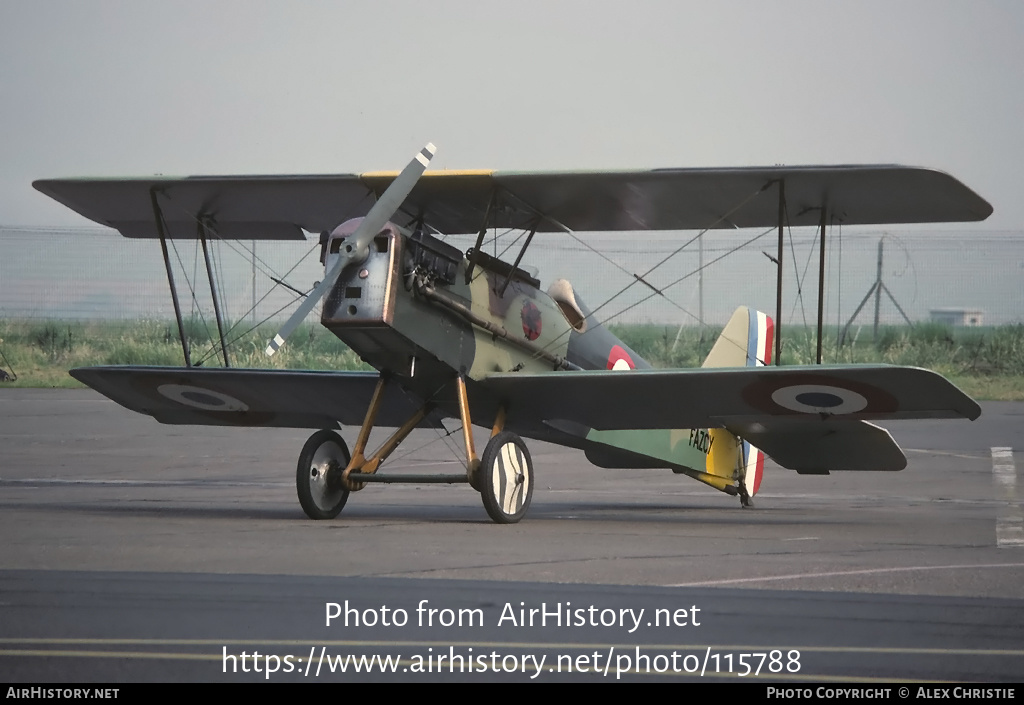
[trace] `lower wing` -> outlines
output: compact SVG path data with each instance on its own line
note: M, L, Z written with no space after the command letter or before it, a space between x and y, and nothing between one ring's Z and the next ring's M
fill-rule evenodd
M251 369L138 367L84 367L70 371L71 375L128 409L152 416L161 423L174 424L253 426L309 428L336 428L338 423L357 426L362 423L379 377L377 372L318 372ZM386 386L377 419L379 426L399 426L421 407L422 401L407 394L396 384ZM438 426L439 418L431 414L422 424Z
M808 474L833 470L899 470L906 466L906 458L888 432L867 420L930 418L976 418L981 414L978 404L939 374L918 368L858 365L850 366L712 368L685 370L653 370L496 375L486 378L485 387L509 408L510 419L518 415L538 416L553 428L577 427L582 437L584 430L725 428L767 453L779 464Z

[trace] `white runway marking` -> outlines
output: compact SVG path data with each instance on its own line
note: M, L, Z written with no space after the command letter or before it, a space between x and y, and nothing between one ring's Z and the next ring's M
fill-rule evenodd
M904 566L896 567L808 573L717 580L672 584L665 587L703 587L765 582L859 575L946 570L966 570L1012 568L1024 568L1024 563L994 563L992 564L971 564L928 566Z
M999 504L996 519L996 543L998 548L1013 547L1024 547L1024 516L1021 509L1021 503L1016 491L1016 471L1011 447L991 447L993 479L995 498Z

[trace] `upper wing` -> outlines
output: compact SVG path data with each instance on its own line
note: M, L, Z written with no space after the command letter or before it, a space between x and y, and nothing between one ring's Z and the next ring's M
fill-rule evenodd
M577 231L677 230L711 228L768 227L778 223L778 182L784 181L788 222L793 226L819 224L822 206L827 206L831 219L848 224L979 221L991 215L992 207L964 184L941 171L895 165L874 165L567 172L439 171L424 173L402 208L411 219L422 218L444 233L475 233L485 224L501 228L532 227L538 215L548 216L535 224L539 231L558 231L560 224ZM222 238L267 239L303 239L303 230L317 232L332 228L344 220L364 215L398 173L384 172L355 175L285 176L244 176L119 179L59 179L34 181L34 187L88 218L119 230L125 237L157 237L151 193L155 193L170 238L196 238L200 220Z
M362 423L379 375L371 372L306 372L279 370L143 367L93 367L72 370L71 375L130 410L152 416L162 423L176 424L324 428L335 428L337 424L358 425ZM378 425L399 426L423 405L421 401L410 397L396 385L387 385L377 417ZM429 426L439 424L439 416L431 413L423 423Z
M522 173L496 173L495 181L540 212L578 231L637 230L679 230L712 228L767 227L779 224L778 182L784 181L788 225L819 225L823 205L835 222L858 224L977 221L989 217L992 206L952 176L936 170L896 165L856 166L757 167L747 168L668 169L641 172L583 172L564 174Z
M864 420L920 418L977 418L981 413L978 404L938 374L923 369L887 366L811 366L799 367L706 368L687 370L637 370L626 372L588 372L492 375L484 383L496 400L508 406L510 422L518 417L535 419L553 428L585 437L587 430L724 427L760 448L781 465L802 471L871 469L898 470L906 466L903 454L888 432Z
M205 222L210 233L226 239L305 239L303 229L315 232L333 228L348 218L364 215L373 204L372 194L356 175L333 176L267 176L95 179L91 178L40 180L32 183L36 189L95 222L112 227L131 238L150 238L159 236L151 194L155 193L168 237L184 239L199 238L199 221Z

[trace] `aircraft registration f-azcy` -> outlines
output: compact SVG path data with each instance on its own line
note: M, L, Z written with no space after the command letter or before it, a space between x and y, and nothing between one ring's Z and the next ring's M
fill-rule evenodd
M311 519L337 517L351 493L373 482L467 482L481 494L486 513L497 523L516 523L528 512L534 488L534 468L524 437L582 449L593 464L608 468L667 468L737 497L746 507L761 485L765 455L802 474L826 474L832 470L901 470L907 459L889 433L871 420L979 417L979 405L934 371L885 365L772 366L774 321L755 309L737 308L700 369L654 369L596 320L569 281L555 280L546 288L519 264L535 233L770 227L784 225L821 225L823 254L825 224L978 221L992 213L991 205L944 172L895 165L697 169L603 172L424 171L435 149L428 144L403 171L341 175L42 180L35 188L96 222L115 228L128 238L160 238L182 340L185 367L109 366L72 369L71 375L129 409L152 416L161 423L317 428L300 452L296 476L299 503ZM304 231L320 232L325 275L266 348L272 356L315 305L323 301L321 323L378 372L324 372L228 368L212 368L192 366L167 251L167 239L201 239L239 239L305 239ZM415 426L437 426L447 416L462 421L466 471L457 475L400 475L376 471ZM511 264L484 252L481 243L488 228L516 228L528 234L523 249ZM464 253L438 235L479 233L475 247ZM374 426L397 428L375 453L366 454ZM492 429L478 457L472 424ZM351 451L337 431L339 425L359 428Z

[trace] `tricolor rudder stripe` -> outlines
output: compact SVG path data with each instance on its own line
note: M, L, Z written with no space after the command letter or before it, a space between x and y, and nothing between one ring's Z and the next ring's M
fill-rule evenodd
M763 340L763 354L762 359L766 366L772 364L772 354L774 339L774 328L773 319L761 312L757 312L759 320L759 340ZM761 326L763 320L763 329Z
M746 366L751 367L771 364L771 357L773 338L773 320L764 313L749 309L749 328L748 332Z
M747 362L748 367L764 366L772 364L771 356L773 343L774 327L772 319L763 312L750 309L749 314L749 328ZM747 441L743 441L742 460L744 467L743 482L748 495L753 496L758 492L763 475L765 454Z
M764 465L764 453L746 441L743 441L743 452L744 472L743 483L748 494L752 497L758 492L763 475Z

